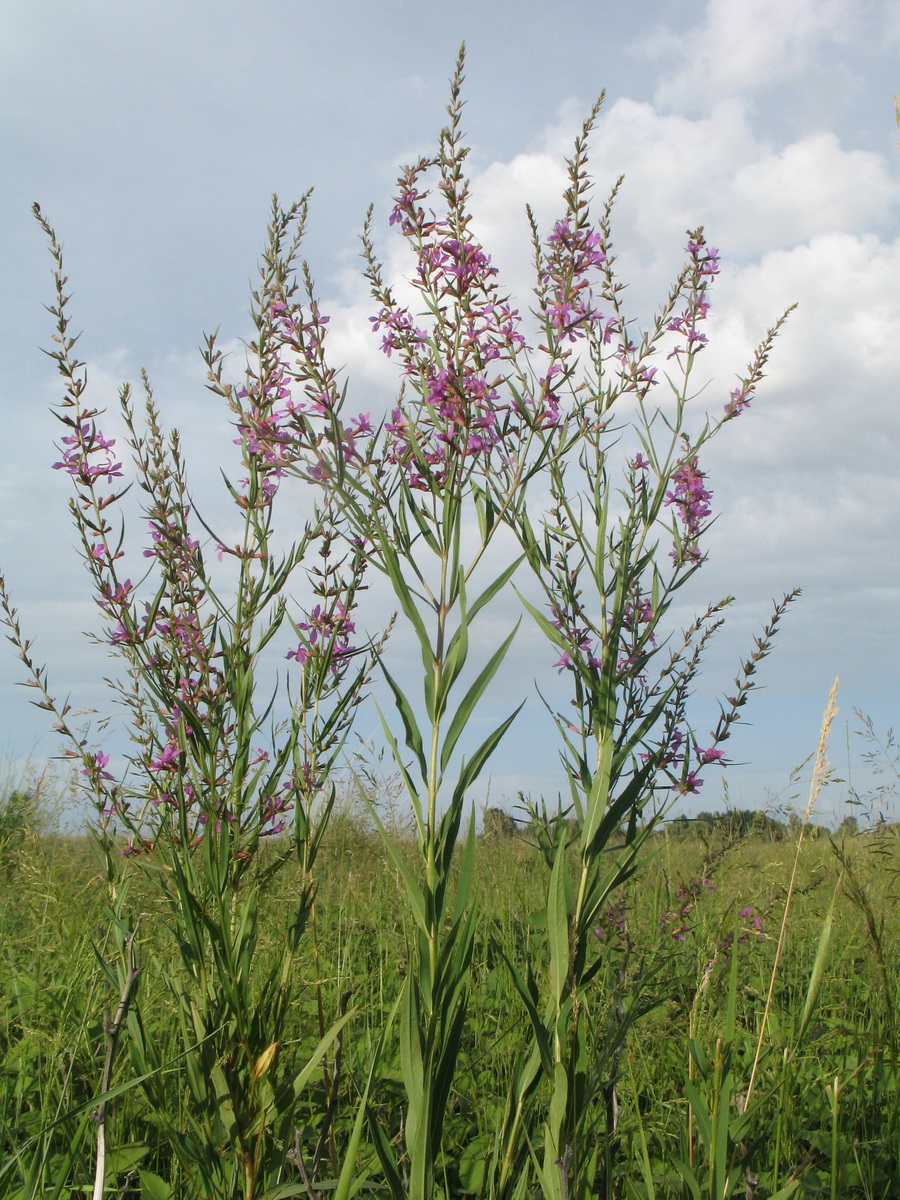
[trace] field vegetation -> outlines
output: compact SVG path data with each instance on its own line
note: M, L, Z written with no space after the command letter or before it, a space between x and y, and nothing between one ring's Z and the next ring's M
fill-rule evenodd
M61 383L57 469L70 485L69 517L94 602L112 711L93 720L58 692L0 575L0 615L34 700L59 736L89 818L84 838L53 834L40 786L8 788L0 813L0 1198L276 1200L372 1196L389 1200L706 1200L900 1196L895 830L883 821L864 834L849 820L834 838L810 822L826 782L837 681L826 708L805 810L783 825L764 815L668 819L727 763L728 743L797 589L777 601L723 688L712 728L695 728L692 697L706 653L733 599L723 595L682 624L682 589L704 566L714 509L706 445L745 428L788 309L761 337L733 388L707 409L699 369L720 255L700 227L688 231L682 266L652 318L628 312L611 232L619 180L597 207L587 157L600 100L575 139L558 221L544 231L528 209L536 283L526 313L514 307L473 227L463 134L461 51L436 152L401 171L387 232L402 240L409 275L393 281L378 255L372 213L360 235L373 329L400 376L393 408L363 412L337 364L302 246L310 199L274 204L251 309L243 382L236 383L215 334L204 339L208 389L229 414L238 448L217 506L197 507L177 429L166 430L147 375L117 397L121 446L103 430L73 327L60 239L35 204L53 258L52 352ZM527 699L533 677L546 704L548 759L558 763L560 803L522 796L518 818L491 810L477 833L473 790ZM387 780L350 756L357 708L378 698ZM541 649L527 683L507 659L522 621L533 622ZM498 720L485 700L501 671L520 702ZM392 596L393 617L371 603L373 578ZM898 764L892 738L875 748L886 771Z
M734 1181L732 1194L768 1197L795 1184L798 1196L891 1197L899 1192L896 1004L900 939L892 916L900 899L897 871L900 830L887 824L865 834L809 836L802 847L780 962L774 959L796 851L796 832L763 814L734 812L672 822L652 835L644 865L595 927L604 965L589 1001L599 1026L626 1024L636 1007L642 1019L624 1034L595 1084L606 1098L596 1144L603 1145L608 1195L628 1197L712 1196L716 1154ZM58 1195L87 1195L92 1189L93 1134L111 1010L108 886L90 838L53 834L44 811L25 821L29 797L18 792L5 801L0 912L3 962L0 1195L25 1195L26 1167L39 1151L45 1179L59 1179ZM298 1195L328 1195L334 1186L381 1030L407 973L415 934L398 868L362 811L349 808L333 817L316 866L315 934L294 961L295 997L285 1023L281 1053L306 1063L319 1041L322 1025L350 1012L346 1035L317 1072L291 1132L291 1163ZM493 817L475 843L476 942L470 970L471 996L446 1122L440 1172L448 1196L482 1196L496 1128L503 1123L509 1087L531 1036L509 964L522 972L547 958L545 826L519 809L516 824ZM156 1197L188 1194L169 1131L190 1129L193 1118L174 993L185 970L148 858L125 859L120 882L139 921L140 1010L159 1054L159 1073L151 1088L136 1086L127 1047L109 1081L115 1111L108 1174L110 1194ZM304 882L294 866L274 875L267 868L281 850L274 839L254 867L262 876L259 966L277 969L284 920ZM400 1140L403 1126L402 1067L394 1046L382 1048L368 1100L384 1128ZM357 1165L363 1195L382 1195L378 1155L369 1147ZM742 1113L773 979L772 995L751 1103ZM412 865L417 854L414 838L395 827L395 846Z

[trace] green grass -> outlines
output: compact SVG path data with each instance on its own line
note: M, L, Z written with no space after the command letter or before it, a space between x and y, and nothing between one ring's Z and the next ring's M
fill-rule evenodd
M626 909L607 914L608 964L595 980L590 1018L600 1028L614 1017L615 1000L642 980L649 1011L633 1029L618 1063L608 1134L613 1196L661 1198L731 1194L770 1197L797 1181L797 1196L888 1197L900 1195L896 1004L898 949L895 832L845 839L838 856L825 836L805 845L751 1106L745 1117L740 1110L751 1071L794 852L791 840L736 839L717 831L701 839L684 832L657 835L647 867L629 884ZM88 840L30 832L4 860L6 882L0 902L3 989L0 998L0 1196L52 1195L48 1180L65 1180L58 1195L90 1195L93 1125L85 1117L97 1095L102 1068L104 1011L111 1003L101 963L113 950L107 943L106 896ZM377 838L346 817L334 820L318 865L315 933L297 963L297 998L281 1055L305 1062L318 1039L318 978L327 1022L337 1017L342 1000L355 1010L345 1037L333 1147L340 1156L386 1014L400 990L414 937L400 879ZM540 854L521 837L479 838L476 861L479 918L471 1001L446 1129L445 1189L449 1196L475 1195L518 1059L528 1040L527 1019L503 956L519 966L546 961L546 869ZM152 878L153 858L128 862L130 912L139 920L140 1012L166 1064L159 1080L170 1120L189 1121L189 1096L178 1070L176 1014L168 983L180 960ZM134 1086L116 1097L110 1170L119 1194L154 1196L162 1180L179 1196L179 1170L144 1090ZM390 1135L399 1137L404 1104L398 1049L389 1037L369 1101ZM287 869L266 892L260 951L271 961L280 953L282 921L299 880ZM824 920L842 872L828 957L806 1037L796 1038ZM325 1075L307 1093L293 1134L306 1149L316 1144L325 1094ZM361 1171L371 1171L371 1194L384 1195L373 1149L361 1150ZM133 1076L125 1036L114 1082L125 1083ZM30 1172L43 1183L23 1193ZM716 1177L715 1153L728 1169Z

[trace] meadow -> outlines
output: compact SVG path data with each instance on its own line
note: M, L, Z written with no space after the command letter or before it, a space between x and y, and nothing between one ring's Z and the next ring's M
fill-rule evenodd
M94 604L110 711L92 716L58 693L0 574L0 615L31 696L59 737L88 821L85 838L59 837L41 819L41 788L9 792L0 813L3 1063L0 1090L0 1198L238 1200L371 1196L393 1200L564 1200L899 1196L894 828L831 837L809 824L824 784L837 680L826 707L805 813L789 827L668 820L719 769L797 588L778 599L724 686L711 729L696 728L693 700L699 673L733 598L722 595L684 622L681 589L704 567L714 510L706 446L745 429L788 308L762 335L731 390L710 407L698 372L721 254L699 227L688 231L682 266L654 315L639 327L616 269L611 217L621 180L595 205L587 150L602 96L575 137L559 221L543 232L529 209L536 284L526 312L515 308L473 227L462 125L462 50L436 152L402 169L386 232L402 240L409 275L394 281L379 255L372 211L360 236L373 328L400 378L393 408L365 412L331 356L328 320L301 252L310 198L271 208L240 383L215 333L204 340L207 389L227 411L238 448L218 504L197 505L177 429L167 429L147 375L119 389L116 444L79 357L61 243L38 205L33 210L53 257L52 359L60 376L58 470L69 485L69 518ZM518 705L498 720L485 701L524 620L540 634L533 679L547 708L547 760L558 763L560 807L524 797L520 824L489 810L478 834L472 797L533 686L518 676ZM379 697L385 775L351 755L356 711ZM373 577L391 594L393 617L371 603Z
M693 822L675 822L653 835L643 867L596 927L604 964L588 998L592 1022L603 1030L626 1027L592 1085L603 1095L602 1113L591 1133L599 1154L597 1195L650 1198L727 1195L829 1197L890 1197L900 1194L896 1003L900 949L896 922L898 830L890 827L853 836L808 835L802 850L780 964L774 957L796 849L796 833L776 825L750 832L733 818L700 832ZM0 851L3 973L0 1098L0 1194L78 1196L92 1191L92 1150L110 1010L108 892L90 839L53 835L16 811ZM352 810L334 815L317 864L314 935L293 965L296 987L278 1055L288 1064L308 1061L326 1024L349 1012L345 1035L317 1070L290 1132L289 1195L332 1194L380 1032L403 985L415 936L398 869L364 815ZM529 1043L528 1019L509 970L548 960L545 900L549 867L540 845L547 831L520 812L515 831L497 818L475 842L475 888L478 922L471 968L471 997L448 1108L440 1163L441 1195L484 1196L496 1130L503 1125L511 1080ZM173 985L184 970L149 859L129 859L122 879L138 923L139 1008L160 1059L158 1078L142 1088L125 1048L110 1084L127 1087L115 1096L106 1194L157 1198L192 1194L171 1144L172 1131L189 1131L193 1117ZM259 953L264 970L282 953L282 929L302 880L289 868L262 885ZM382 1049L367 1100L383 1128L399 1141L404 1126L402 1068L396 1044ZM368 1145L357 1160L355 1194L386 1197L378 1154ZM774 982L752 1103L742 1112L773 974ZM398 828L391 835L412 865L415 840ZM27 1188L36 1153L43 1160L41 1190Z

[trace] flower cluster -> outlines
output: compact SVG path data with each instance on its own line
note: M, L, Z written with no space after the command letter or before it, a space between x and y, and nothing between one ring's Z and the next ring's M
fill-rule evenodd
M726 765L727 761L724 756L724 752L714 746L704 749L694 745L693 758L697 765L689 770L684 768L690 764L686 760L685 746L686 740L684 733L677 727L672 732L667 743L659 748L657 766L662 769L669 769L682 766L681 776L672 785L672 789L682 795L698 793L704 782L700 775L701 768L713 764ZM644 751L639 755L643 762L647 763L651 757L650 751Z
M672 785L673 789L682 795L698 793L704 782L700 775L700 770L704 766L716 763L723 766L727 763L723 752L714 747L706 749L695 748L695 756L698 766L683 773L682 777ZM679 762L683 760L683 755L679 754L670 761Z
M324 660L330 672L336 672L341 664L355 652L356 647L350 645L349 638L355 631L355 624L349 617L343 602L336 598L330 607L325 608L319 603L308 614L308 620L296 624L295 628L301 639L296 649L287 653L287 659L293 659L301 666L312 660Z
M729 401L725 406L726 417L730 418L739 415L745 408L749 407L754 389L750 384L745 384L740 387L732 391Z
M587 226L575 227L570 219L556 221L553 231L546 239L547 254L541 274L541 282L545 291L542 314L553 332L555 340L566 340L572 343L585 336L602 320L602 315L595 307L595 300L588 276L590 270L601 266L606 260L601 235ZM603 334L604 343L611 340L614 324L611 320Z
M303 308L289 308L280 302L273 307L273 314L276 318L280 333L279 359L284 376L284 386L298 384L302 385L303 399L297 399L296 391L290 390L285 409L295 417L302 414L327 416L336 408L339 397L335 372L327 366L325 359L325 341L330 317L322 313L314 298Z
M745 906L739 910L738 916L743 923L741 928L737 933L737 945L744 945L751 936L760 941L764 939L763 922L761 917L752 906ZM728 961L728 953L735 943L735 934L733 930L727 934L723 940L720 952L725 955L724 962Z
M642 630L641 626L650 626L655 618L650 598L639 596L636 600L626 602L622 621L623 634L617 671L621 674L634 672L641 664L646 654L644 645L656 646L656 639L653 633Z
M679 883L676 906L661 913L659 920L660 927L675 941L684 942L692 929L689 920L701 898L705 895L717 891L710 876L704 876L686 883Z
M710 282L719 272L719 252L717 248L707 246L701 228L688 234L689 240L686 250L691 262L685 278L686 302L683 311L669 320L667 329L683 336L684 342L671 351L667 358L678 357L685 352L689 355L696 353L706 345L708 338L698 327L707 317L710 307L707 291Z
M673 488L666 493L665 504L676 508L684 531L679 543L669 554L677 564L684 563L699 564L706 560L698 548L698 541L704 523L711 514L709 502L713 493L705 487L705 473L699 468L696 454L692 454L677 467L671 477Z
M285 469L294 460L293 445L293 432L286 423L292 414L289 404L281 408L276 407L277 402L290 400L291 392L282 366L279 362L268 378L260 382L255 395L245 386L237 390L236 397L240 405L236 444L243 447L249 461L255 462L259 474L262 503L269 503L276 493Z
M370 279L379 311L369 319L374 332L382 332L382 350L388 357L396 354L415 400L397 403L385 425L387 462L402 468L412 489L443 488L456 465L467 460L486 469L493 451L515 431L517 421L544 422L557 416L555 397L532 415L503 395L503 387L519 351L525 347L520 315L497 291L495 266L470 232L465 211L466 183L444 177L440 188L449 209L443 218L423 206L431 192L421 187L423 174L435 163L421 160L403 172L390 221L409 242L417 260L412 282L422 296L429 319L415 318L383 282L369 242L365 239ZM450 308L456 313L457 337L447 338L443 316Z
M607 943L618 937L623 935L627 936L628 923L627 918L627 907L625 899L621 898L617 901L608 905L604 910L599 919L599 923L594 929L594 935L601 943Z
M594 640L589 629L578 624L580 616L577 612L573 615L554 605L552 609L551 625L563 634L571 649L563 651L560 657L553 665L560 673L564 670L578 670L578 663L584 663L590 669L599 671L602 667L601 650Z
M65 471L81 484L92 487L100 478L109 482L123 475L121 462L117 462L113 453L116 439L108 439L97 429L94 420L72 425L73 433L60 439L65 448L61 460L53 464L53 469Z

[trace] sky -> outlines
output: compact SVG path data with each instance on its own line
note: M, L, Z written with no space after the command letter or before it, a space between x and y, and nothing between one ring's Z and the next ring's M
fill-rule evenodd
M842 812L851 787L870 788L855 711L869 715L883 738L900 709L900 534L900 153L893 97L900 88L900 4L886 0L524 0L444 4L398 0L191 0L149 0L138 7L111 0L32 0L0 10L0 213L0 405L7 449L0 485L0 568L53 687L77 706L109 712L103 681L113 664L81 634L97 625L67 521L67 482L54 471L56 376L41 348L50 347L50 255L29 209L36 200L64 243L73 315L95 402L114 405L118 384L148 370L165 422L182 430L194 493L208 513L225 504L217 469L235 465L228 418L206 390L198 346L212 329L232 348L249 334L248 294L263 245L272 192L289 201L315 187L305 247L323 307L331 316L331 345L362 411L388 403L397 379L366 324L371 308L359 270L358 237L368 205L373 203L378 246L393 279L408 269L387 224L398 167L435 147L459 44L466 41L465 119L476 229L508 287L525 308L531 286L526 201L547 230L557 216L571 142L602 88L606 98L590 144L597 199L625 175L612 226L620 273L637 319L651 314L681 265L685 230L702 224L722 255L701 369L711 411L723 404L759 339L789 305L797 305L776 346L754 406L712 446L705 464L718 518L683 617L728 593L737 599L696 691L695 724L702 731L775 600L796 586L804 593L786 618L742 727L729 744L728 801L742 807L805 803L800 765L814 750L831 683L841 678L831 757L839 777L821 802L823 816ZM561 785L553 737L533 684L548 648L524 625L508 668L491 697L485 720L528 697L526 708L495 759L479 799L511 806L520 791L553 799ZM12 767L59 753L46 715L29 706L15 652L0 650L0 752ZM723 783L710 774L693 808L719 808ZM378 721L370 705L361 713L360 737L374 736ZM399 638L392 650L401 675L409 647ZM485 624L485 649L501 627Z

